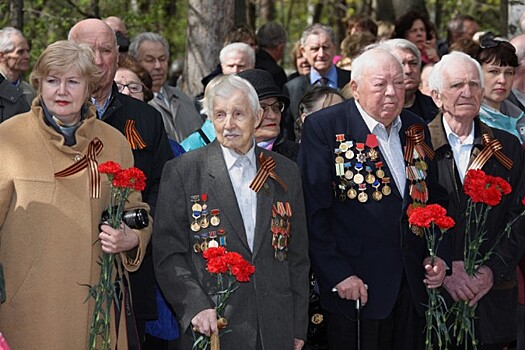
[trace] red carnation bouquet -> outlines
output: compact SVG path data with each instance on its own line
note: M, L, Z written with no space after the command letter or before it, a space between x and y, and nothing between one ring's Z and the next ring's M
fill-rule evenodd
M496 247L503 238L508 236L513 225L521 216L525 215L525 210L506 224L505 229L496 238L488 250L481 249L482 244L489 239L486 224L487 218L492 208L500 204L504 196L509 195L512 190L511 185L505 180L499 177L488 175L483 170L469 170L466 175L463 187L464 191L468 196L464 242L464 266L466 273L470 276L476 275L479 269L494 253ZM477 342L474 325L476 305L470 307L468 301L458 301L451 307L449 316L452 320L452 331L458 345L463 344L467 347L469 337L473 349L477 349ZM525 198L521 201L525 206Z
M225 248L221 246L206 249L203 253L203 257L207 260L207 271L213 275L216 275L217 280L216 309L219 330L225 328L228 322L224 315L224 311L233 292L239 287L239 283L248 282L255 271L255 267L248 262L239 254L235 252L227 252ZM194 335L195 341L192 349L207 350L209 345L213 349L219 349L219 336L212 334L210 338L202 334L197 337Z
M437 252L446 232L455 225L454 219L446 215L446 210L441 206L437 204L431 205L416 207L410 207L409 214L409 223L413 230L416 234L422 232L426 241L431 265L433 265L437 256ZM447 310L445 301L438 288L427 288L428 298L428 302L427 309L425 313L426 324L425 333L425 348L428 350L435 349L434 340L437 342L438 349L446 348L450 340L446 323L446 318Z
M95 302L90 328L89 349L96 349L111 350L110 329L110 313L113 300L118 305L119 302L112 275L115 258L114 254L108 253L102 253L99 263L101 267L99 282L90 288L89 295L94 298ZM121 227L124 212L126 203L129 196L133 191L143 191L145 187L145 182L146 178L143 172L137 168L122 169L118 163L111 161L98 165L98 171L107 175L110 181L111 192L110 197L110 203L108 209L108 224L113 228L117 229ZM100 338L102 344L96 344Z

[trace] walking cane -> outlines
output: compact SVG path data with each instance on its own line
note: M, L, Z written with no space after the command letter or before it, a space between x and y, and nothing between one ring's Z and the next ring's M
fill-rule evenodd
M361 302L360 298L358 298L355 305L356 311L356 344L357 350L361 350Z

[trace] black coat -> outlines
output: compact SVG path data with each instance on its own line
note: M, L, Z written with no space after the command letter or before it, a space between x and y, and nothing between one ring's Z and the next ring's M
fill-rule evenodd
M418 90L416 92L416 97L414 103L411 107L405 109L417 115L427 121L432 121L439 112L438 108L435 104L431 97L425 95Z
M256 68L268 71L272 76L275 82L279 89L283 89L284 85L288 81L286 74L284 70L274 59L268 52L261 48L256 55L256 59L255 68Z
M133 120L138 133L146 145L143 149L132 149L135 166L144 172L146 176L146 187L142 194L143 200L150 205L152 217L154 215L161 175L165 162L174 157L168 141L160 113L153 107L146 103L118 92L114 83L110 103L101 119L108 123L126 135L126 120ZM129 273L132 292L133 296L135 316L139 319L156 319L157 311L155 291L156 285L153 269L150 244L148 248L141 267L135 272Z
M24 113L29 111L30 107L24 98L23 91L17 87L7 80L0 74L0 123L18 114Z
M512 187L512 193L504 198L500 204L492 208L487 221L488 239L481 247L482 252L486 251L495 241L499 233L503 231L506 223L524 209L520 201L525 195L525 181L523 181L524 161L524 153L516 137L506 132L486 126L475 118L475 136L474 145L471 153L470 162L474 160L484 147L481 138L481 134L488 134L499 140L503 147L502 152L515 162L509 171L492 156L481 170L490 175L500 177L508 181ZM452 151L447 139L440 113L429 125L433 146L436 152L435 157L438 167L438 181L448 192L450 201L448 213L453 217L456 222L452 242L453 260L463 260L464 232L466 223L465 216L468 197L464 192ZM477 335L483 342L491 344L505 342L516 338L516 321L517 289L506 284L492 289L480 301L476 310ZM507 256L506 264L488 264L493 271L495 281L508 278L509 272L513 277L516 264L523 251L523 225L516 226L512 236L522 243L509 245L505 242L502 256Z

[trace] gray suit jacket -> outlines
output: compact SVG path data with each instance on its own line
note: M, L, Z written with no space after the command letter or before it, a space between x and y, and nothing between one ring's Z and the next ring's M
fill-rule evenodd
M255 266L255 272L249 283L242 283L231 297L225 315L229 322L228 327L232 332L223 335L220 342L224 349L233 350L255 349L258 329L263 350L292 350L294 338L305 339L308 319L308 273L309 269L308 242L301 179L298 168L295 163L275 153L256 147L256 158L262 152L273 157L277 165L275 171L289 188L286 192L270 177L257 196L256 226L253 253L249 248L240 211L219 143L215 141L207 146L185 154L167 163L162 177L154 225L153 254L157 279L162 291L180 319L187 344L191 333L191 319L202 310L215 307L213 295L217 281L205 270L206 265L201 253L196 253L193 248L198 239L189 227L193 221L191 196L207 194L208 210L219 209L220 226L214 228L202 229L197 234L223 228L226 232L226 249L240 254ZM277 201L290 203L293 213L291 219L291 234L287 261L279 262L274 257L271 227L272 207Z
M184 92L178 88L165 84L164 88L167 94L166 98L169 102L169 107L163 103L155 96L151 101L147 102L161 113L166 132L169 138L178 142L179 143L199 128L200 128L204 121L197 111L193 102Z

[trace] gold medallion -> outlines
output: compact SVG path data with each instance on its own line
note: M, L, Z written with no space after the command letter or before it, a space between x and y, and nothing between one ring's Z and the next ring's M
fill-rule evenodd
M362 203L365 203L368 199L368 195L364 192L360 192L358 196L358 201Z
M201 248L199 243L195 243L193 246L193 249L195 253L199 253L201 252Z
M355 155L353 151L351 150L349 150L345 152L345 156L347 159L351 159L354 158Z
M347 192L347 195L349 199L355 199L357 196L357 192L354 188L350 188Z
M377 169L376 172L376 176L381 179L384 178L385 174L383 170L381 169Z
M201 212L202 210L202 206L198 203L194 203L192 206L192 211L196 212L195 211Z
M372 198L376 201L380 201L382 199L383 195L381 192L376 189L372 194Z
M368 153L368 157L373 161L377 160L378 156L378 152L374 149L372 149L374 148L370 149Z
M214 226L218 226L220 223L220 218L217 216L212 216L210 220L211 225Z
M383 186L381 192L386 196L390 195L391 194L391 190L390 186L387 185L387 184L383 184L385 185Z
M363 183L364 179L363 175L359 173L358 173L354 175L354 181L356 184L360 184Z
M365 179L366 183L371 184L373 184L375 181L376 180L374 175L373 175L369 173L369 174L366 175Z
M344 158L341 156L337 156L335 159L335 163L338 164L343 164L344 162Z
M201 220L200 219L200 224L201 228L206 229L208 226L209 228L209 221L206 216L203 216Z
M324 317L323 315L319 313L314 313L311 318L311 322L316 325L318 325L322 323L324 319Z
M196 221L194 221L191 225L190 227L193 232L198 232L200 229L201 228L198 222Z
M350 180L352 179L354 175L352 171L350 170L346 170L344 175L345 179Z
M345 142L341 142L343 143L340 143L339 148L342 152L346 152L349 148L348 146Z

